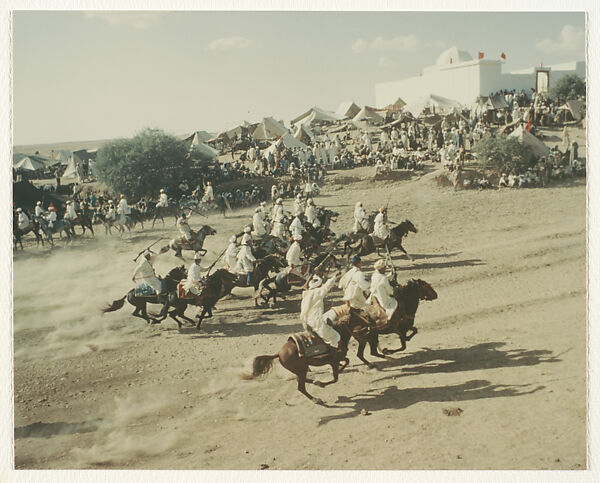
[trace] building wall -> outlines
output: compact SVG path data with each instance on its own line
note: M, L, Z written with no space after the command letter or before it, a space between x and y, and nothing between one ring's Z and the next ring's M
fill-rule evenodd
M423 75L393 82L375 84L376 106L382 108L396 101L399 97L408 103L430 94L442 96L469 105L479 96L486 96L503 89L519 91L525 89L529 94L535 85L535 68L528 73L502 73L502 61L477 60L449 66L431 66L424 69ZM572 62L565 64L550 66L550 87L563 76L575 73L581 77L586 78L586 67L585 62Z

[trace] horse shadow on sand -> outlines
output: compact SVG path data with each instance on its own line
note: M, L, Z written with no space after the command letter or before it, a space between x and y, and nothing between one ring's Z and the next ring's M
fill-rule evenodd
M562 360L547 350L535 350L515 349L499 350L507 344L503 342L491 342L473 345L469 347L445 349L434 349L424 348L416 352L395 359L390 358L377 364L378 369L383 372L390 372L394 374L373 380L376 382L406 376L426 374L449 373L498 368L530 366L546 363L560 362Z
M14 432L15 439L32 438L49 438L56 435L67 435L92 432L96 431L100 422L103 420L97 418L96 420L73 423L60 422L50 423L44 423L40 421L27 425L28 426L15 427Z
M460 260L447 262L431 263L413 263L409 266L401 266L397 267L397 271L414 270L420 270L445 268L468 267L479 266L487 264L480 259L467 259L465 260Z
M319 420L318 425L321 426L335 420L347 419L361 415L361 411L374 412L387 409L404 409L421 402L452 402L502 397L513 397L526 395L542 390L545 386L532 387L526 384L520 385L513 385L493 384L489 381L476 379L460 384L432 387L423 387L399 389L395 386L389 386L382 389L370 389L364 393L349 397L339 395L336 403L345 404L349 402L350 406L343 406L335 405L329 406L338 408L343 407L351 410L341 414L326 416Z

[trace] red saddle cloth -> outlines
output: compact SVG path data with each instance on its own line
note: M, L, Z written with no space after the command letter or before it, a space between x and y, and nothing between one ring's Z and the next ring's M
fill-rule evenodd
M195 298L197 296L194 294L190 291L189 292L184 289L184 285L183 283L179 283L177 289L178 298L187 299Z
M300 358L301 357L313 357L325 354L329 351L328 347L318 335L307 332L293 333L289 338L297 345Z

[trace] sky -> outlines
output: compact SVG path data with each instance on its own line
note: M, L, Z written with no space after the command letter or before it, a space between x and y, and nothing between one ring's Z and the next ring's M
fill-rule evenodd
M507 57L504 71L585 59L585 14L577 13L319 12L105 12L13 11L13 143L19 145L129 137L149 126L177 135L199 130L217 132L243 121L258 122L267 115L286 122L314 106L335 110L342 101L354 100L359 106L375 104L374 84L418 75L424 67L434 64L441 51L454 45L476 57L478 51L484 52L486 58L497 59L503 51Z

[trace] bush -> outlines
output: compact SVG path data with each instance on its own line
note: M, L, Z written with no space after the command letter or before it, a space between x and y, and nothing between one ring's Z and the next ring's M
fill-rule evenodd
M586 86L585 81L575 74L565 76L560 79L552 86L550 91L551 95L556 97L563 102L567 100L580 98L579 96L586 96Z
M483 167L495 169L499 172L504 172L509 173L512 169L516 172L522 172L535 164L535 157L532 151L528 146L521 143L518 139L501 135L494 137L486 137L475 143L473 150Z
M188 179L191 163L187 156L187 146L185 142L156 129L146 129L131 139L126 139L110 142L104 145L98 150L96 167L98 179L106 184L115 194L122 193L134 199L144 196L156 196L160 188L167 186L176 186L183 180Z

